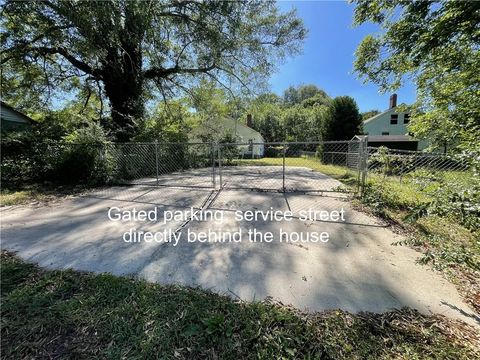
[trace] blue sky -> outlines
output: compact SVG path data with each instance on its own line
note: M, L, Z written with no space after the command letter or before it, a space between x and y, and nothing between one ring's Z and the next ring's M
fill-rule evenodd
M354 5L341 1L292 1L279 3L281 10L288 10L295 7L305 26L310 30L304 45L303 54L287 60L272 77L270 82L272 91L280 95L289 85L314 84L326 91L332 97L346 95L353 97L357 102L361 111L375 109L384 110L388 108L388 101L390 94L380 94L377 87L373 84L364 84L353 71L354 51L364 36L370 33L378 31L378 27L372 24L368 24L354 28L352 24ZM401 89L397 91L399 103L412 103L415 99L415 89L412 84L408 84Z

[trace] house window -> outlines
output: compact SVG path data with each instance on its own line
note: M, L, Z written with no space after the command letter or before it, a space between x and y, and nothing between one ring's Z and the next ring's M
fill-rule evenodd
M389 132L382 132L381 136L382 135L389 135Z
M410 114L404 114L404 124L408 124L410 120Z
M398 124L398 114L392 114L390 118L390 124L394 125Z
M253 151L253 141L254 140L250 139L248 141L248 150L249 152Z

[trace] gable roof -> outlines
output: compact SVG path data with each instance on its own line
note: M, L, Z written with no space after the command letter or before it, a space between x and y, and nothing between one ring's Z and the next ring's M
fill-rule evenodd
M240 120L235 120L234 118L230 117L224 117L222 120L225 122L229 122L231 126L239 128L238 127L245 129L249 131L258 134L263 140L263 136L261 134L261 133L254 129L239 121Z
M210 119L210 121L203 122L198 129L203 129L207 131L212 133L216 133L227 130L233 132L236 130L237 133L234 135L238 135L238 129L246 130L250 134L254 134L254 136L261 138L263 142L264 139L261 133L243 123L231 117L225 116L227 117L223 117L215 119Z
M400 107L404 107L408 109L408 106L405 104L403 103L393 108L390 108L365 120L363 120L363 123L367 123L375 120L376 119L381 117L386 114L391 113L405 113L409 111L397 111L397 108Z
M31 124L35 123L35 121L26 115L22 113L15 109L11 106L2 101L0 101L0 105L2 109L7 109L16 116L24 122ZM5 120L17 122L23 122L21 121L15 121L15 119L5 119ZM2 110L1 113L2 119L4 119L4 113Z

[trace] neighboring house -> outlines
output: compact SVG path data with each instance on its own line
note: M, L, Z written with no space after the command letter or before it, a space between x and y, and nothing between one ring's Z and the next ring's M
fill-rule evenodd
M218 141L227 134L229 134L234 138L236 143L243 144L238 146L241 152L244 157L254 157L256 158L264 156L264 138L260 133L252 128L252 116L247 114L247 124L244 124L237 120L228 117L217 120L216 121L212 120L207 123L204 123L201 130L202 134L206 132L214 136L212 137Z
M264 157L264 139L262 135L257 131L252 128L253 123L251 114L247 114L247 120L246 125L238 122L238 120L233 120L234 124L233 129L233 133L239 143L248 143L248 146L241 146L242 152L244 156L249 157L249 156L256 157Z
M365 135L368 135L368 145L374 147L385 146L393 149L412 150L422 150L429 145L426 141L414 139L408 134L407 126L410 120L410 115L408 111L398 111L397 106L397 94L393 94L390 98L389 109L364 121L363 122L363 130Z
M2 101L0 102L1 124L1 131L4 132L20 131L30 129L30 128L34 121L29 117L16 110Z

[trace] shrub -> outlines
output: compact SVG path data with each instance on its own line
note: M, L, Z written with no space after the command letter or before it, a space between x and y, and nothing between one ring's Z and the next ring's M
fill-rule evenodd
M267 146L269 145L265 146L265 150L264 153L265 157L272 158L282 157L283 155L283 146Z
M111 159L108 158L105 149L107 142L106 136L102 128L97 123L92 123L87 126L72 133L64 138L64 143L49 146L45 155L50 160L46 162L52 164L52 168L47 176L51 181L62 183L79 183L79 182L96 184L108 181L112 171Z
M303 145L301 144L291 144L287 146L286 149L285 153L286 157L299 157L301 154Z

